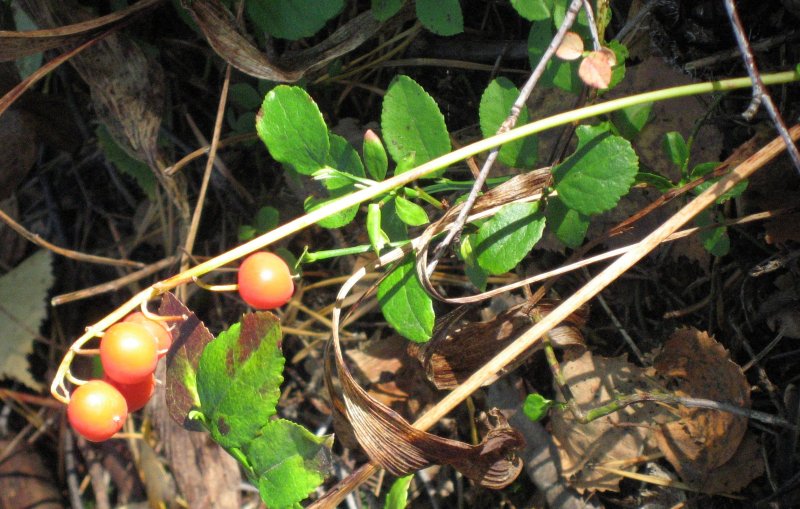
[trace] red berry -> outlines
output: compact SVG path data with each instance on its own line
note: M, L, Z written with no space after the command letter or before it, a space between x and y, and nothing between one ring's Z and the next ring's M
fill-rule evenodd
M133 312L125 317L121 322L133 322L142 324L153 334L157 341L158 358L162 358L170 347L172 342L172 335L166 322L158 321L150 319L141 312Z
M154 374L149 378L134 384L121 384L106 376L105 381L118 390L124 398L127 404L127 408L129 413L137 411L144 407L153 395L156 383Z
M107 376L119 383L126 384L135 384L149 378L155 370L158 358L156 337L143 325L135 322L120 322L111 326L104 334L100 343L100 355L102 366Z
M273 309L284 305L289 301L294 291L294 285L289 268L283 260L275 254L264 252L259 252L251 255L242 262L238 272L238 291L243 300L251 306L257 309Z
M74 390L67 408L68 419L75 431L90 441L102 441L108 439L121 429L127 416L127 405L125 399L119 391L111 385L101 380L92 380Z

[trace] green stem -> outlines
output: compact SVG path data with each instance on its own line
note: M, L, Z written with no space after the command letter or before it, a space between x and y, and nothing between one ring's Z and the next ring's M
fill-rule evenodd
M305 251L297 263L313 263L322 260L344 256L360 254L370 251L372 249L370 245L360 245L351 247L311 252ZM408 244L411 240L405 240L403 241L399 241L386 244L392 248L401 247Z

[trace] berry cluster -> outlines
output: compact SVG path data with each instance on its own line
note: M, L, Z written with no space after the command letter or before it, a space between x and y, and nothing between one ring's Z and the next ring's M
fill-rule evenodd
M76 431L90 441L104 441L120 430L128 414L143 408L155 390L155 370L158 359L167 353L173 337L164 324L150 319L140 312L135 312L110 327L103 335L100 342L100 359L105 375L103 380L92 380L76 388L71 395L67 410L69 422Z
M90 441L102 441L108 439L120 430L128 414L143 408L153 394L156 382L154 373L158 360L165 355L172 341L172 336L164 322L149 319L142 312L135 312L108 328L101 338L99 352L101 362L105 375L103 380L92 380L77 387L70 396L67 410L69 422L78 433ZM239 267L237 289L243 300L255 309L274 309L282 306L290 300L294 291L294 284L289 267L281 258L274 254L265 252L257 252L247 257Z

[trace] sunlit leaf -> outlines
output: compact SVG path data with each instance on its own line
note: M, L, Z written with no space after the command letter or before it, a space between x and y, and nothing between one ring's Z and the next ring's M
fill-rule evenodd
M425 342L431 338L435 318L432 301L423 288L417 277L415 266L415 257L407 256L398 266L382 280L378 287L378 301L384 316L391 326L406 338L416 342Z
M541 394L533 393L527 396L523 405L523 411L528 418L533 421L538 421L545 417L550 408L554 405L554 401L544 398Z
M494 135L509 115L511 108L519 95L519 91L513 83L506 78L501 77L492 81L483 93L479 108L480 126L484 137L489 137ZM532 136L505 144L501 147L498 157L500 161L507 166L519 168L529 168L535 166L537 159L537 137ZM528 122L529 115L527 107L523 107L516 124L521 125Z
M481 268L490 274L502 274L511 270L526 256L541 237L545 226L545 217L538 203L512 203L502 207L498 213L481 226L476 236L473 248Z

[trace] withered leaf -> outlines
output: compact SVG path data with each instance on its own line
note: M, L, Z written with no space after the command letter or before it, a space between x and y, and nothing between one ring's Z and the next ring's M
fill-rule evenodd
M658 374L676 385L676 395L708 399L746 408L750 407L750 387L740 367L730 360L728 353L717 341L706 333L692 328L686 328L675 331L653 363ZM659 448L685 482L705 489L718 468L730 460L737 451L747 429L748 418L726 412L702 408L691 408L680 406L678 410L679 418L662 426L656 435Z
M556 56L564 60L575 60L581 56L584 49L583 41L577 33L571 31L566 33L561 44L556 51Z
M466 311L465 307L459 308L449 314L438 325L430 342L421 345L410 344L409 349L421 362L431 382L439 389L453 389L462 383L487 361L513 341L523 332L532 326L535 321L547 315L559 303L549 300L543 300L536 303L524 302L508 309L490 320L481 322L471 322L460 327L455 326ZM551 339L556 346L563 348L575 346L583 348L584 344L582 336L578 329L584 325L588 317L588 307L582 307L575 312L563 323L549 332ZM496 379L488 380L485 386L493 383ZM506 371L511 371L517 366L510 366Z
M214 51L234 67L254 77L278 82L295 83L310 71L323 67L331 61L351 51L386 27L369 12L362 13L346 23L322 42L305 50L274 58L258 49L249 39L239 32L234 16L220 0L197 0L190 2L183 2L185 8L190 12Z
M589 86L599 89L607 88L611 82L612 68L614 64L613 52L600 50L591 52L581 61L578 72L580 78Z
M215 338L196 315L187 308L171 293L165 293L158 311L161 316L183 316L184 320L177 322L172 322L172 330L173 342L166 356L166 363L167 369L165 398L170 417L186 429L193 431L200 431L204 430L197 421L188 418L188 414L198 403L196 388L196 373L201 355L204 347Z
M51 49L82 41L96 34L103 29L107 29L163 2L165 0L142 0L134 4L104 16L94 18L60 27L22 32L6 31L0 31L0 62L11 61L30 55Z
M551 419L553 437L559 446L563 474L577 490L618 491L621 476L594 467L608 462L631 459L655 451L655 446L649 438L651 434L648 425L654 422L662 411L657 405L643 404L628 407L585 424L578 423L570 412L554 412ZM636 390L649 388L644 375L644 370L628 362L625 357L607 358L586 352L578 358L568 351L562 365L563 373L579 407L585 411L610 402L617 394L634 394Z
M349 423L352 433L371 460L395 475L402 476L434 464L445 464L450 465L481 486L493 489L501 489L515 480L524 465L514 452L524 445L524 440L518 432L509 426L504 417L497 411L490 411L495 422L480 444L474 446L454 440L445 439L415 428L399 414L370 396L367 392L356 383L344 361L337 334L331 343L339 383L342 390L340 396L333 383L333 367L330 361L331 354L326 355L326 381L334 408L339 410Z

